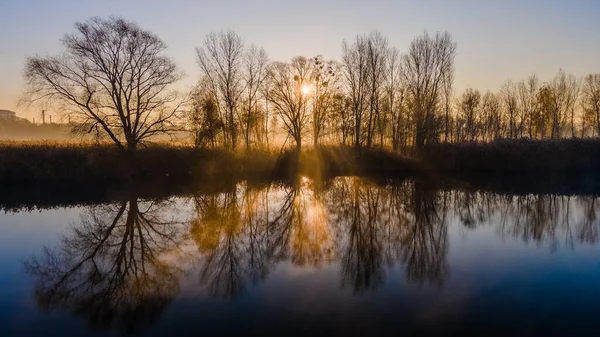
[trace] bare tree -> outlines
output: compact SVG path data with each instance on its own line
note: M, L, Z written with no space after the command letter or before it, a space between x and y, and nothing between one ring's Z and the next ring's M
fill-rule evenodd
M235 149L237 142L237 124L236 117L243 90L242 64L244 55L244 46L241 37L234 32L230 31L222 31L218 33L212 32L206 36L203 47L196 49L198 62L202 75L206 77L216 100L218 108L222 116L224 122L225 140L225 145L231 149Z
M352 108L354 124L354 146L359 148L362 144L361 135L362 130L363 116L368 93L368 71L366 50L367 38L360 35L356 37L355 42L350 46L345 40L342 45L342 61L345 81L352 103Z
M252 128L258 123L259 119L258 113L259 109L258 105L260 96L260 90L264 83L267 75L268 58L264 49L251 45L249 49L244 56L244 74L243 78L244 86L244 104L243 115L240 119L246 147L247 150L250 146L250 137Z
M62 40L63 50L58 56L46 57L35 56L27 59L24 74L27 85L26 98L27 102L48 101L62 105L69 117L70 121L76 123L80 130L101 130L121 149L133 152L140 143L157 134L167 134L177 129L176 122L182 110L182 102L175 91L168 91L169 86L182 77L172 60L164 55L167 46L154 34L141 28L132 22L116 17L105 19L96 17L84 22L75 23L75 32L65 35Z
M481 93L476 89L468 88L465 92L461 97L460 102L460 109L462 121L464 122L464 126L465 130L464 135L467 141L474 141L478 137L479 129L479 108L481 100Z
M596 129L597 135L600 136L600 74L590 74L586 76L583 82L582 91L582 106L584 110L584 119L590 119L594 125Z
M335 124L334 129L336 132L338 141L344 146L348 145L350 141L353 142L352 136L354 127L353 123L352 104L352 100L342 92L336 92L332 98L332 122Z
M216 103L214 97L208 88L205 81L200 81L191 93L191 107L188 118L193 139L195 146L202 148L209 144L214 148L217 146L217 140L223 129L223 123L219 116Z
M311 85L314 89L312 116L312 124L313 144L316 148L324 135L328 120L330 116L333 105L333 100L335 95L338 91L338 78L339 64L333 61L324 61L321 54L311 59L313 72L312 76L313 82Z
M580 82L574 75L570 74L566 80L566 85L565 96L566 94L565 102L568 115L571 117L569 122L571 130L571 136L573 139L576 135L575 130L575 118L577 103L579 100L581 92L581 86Z
M508 121L508 130L509 138L513 139L518 137L518 127L517 123L519 118L518 113L518 98L517 94L516 85L511 80L507 80L501 89L500 94L501 98Z
M519 110L521 110L525 121L529 138L536 138L536 122L539 118L539 114L536 96L539 89L539 80L535 74L529 77L525 80L518 83L517 88Z
M389 50L386 75L384 90L391 121L391 129L392 147L395 151L399 149L400 143L400 131L402 127L405 95L405 89L402 82L402 65L399 50L392 48Z
M431 37L426 31L424 34L415 38L410 45L408 53L403 58L403 71L410 98L416 125L415 136L415 146L417 150L422 148L426 143L437 141L439 134L439 121L438 114L440 101L444 92L445 84L452 78L449 74L454 72L454 61L457 46L449 32L442 33L438 32Z
M489 91L482 96L481 109L483 113L484 117L483 123L484 127L483 134L484 132L484 141L491 140L495 140L501 138L502 134L502 127L501 104L499 99L497 95Z
M300 150L302 143L302 137L305 132L306 125L309 119L308 104L309 95L304 92L304 88L310 84L312 71L310 61L304 57L298 56L293 58L290 64L286 63L276 62L272 64L269 70L269 92L268 99L272 104L275 111L280 117L288 134L294 139L297 149Z
M367 46L366 46L368 70L369 102L369 109L367 125L367 147L371 147L375 130L375 122L379 130L381 147L383 144L383 139L385 123L384 119L380 112L380 103L383 83L385 76L387 58L389 51L387 39L381 33L374 31L367 36Z
M551 134L552 138L560 138L567 123L568 115L572 107L574 107L575 99L576 81L570 76L569 76L561 69L559 72L549 84L552 92L551 99L552 99L551 128Z
M450 118L452 107L453 88L454 76L454 72L447 72L447 78L444 83L443 93L444 97L443 96L444 106L444 114L445 114L444 118L445 122L444 131L444 141L447 142L451 139L452 135L452 131Z

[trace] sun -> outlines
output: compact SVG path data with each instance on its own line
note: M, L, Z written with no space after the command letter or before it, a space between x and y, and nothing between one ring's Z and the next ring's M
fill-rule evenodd
M302 91L303 95L306 95L310 93L310 87L308 85L304 85L302 88Z

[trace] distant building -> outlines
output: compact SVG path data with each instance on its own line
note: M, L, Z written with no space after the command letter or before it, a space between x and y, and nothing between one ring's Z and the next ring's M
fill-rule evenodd
M0 120L12 120L16 119L16 114L14 111L6 110L0 110Z

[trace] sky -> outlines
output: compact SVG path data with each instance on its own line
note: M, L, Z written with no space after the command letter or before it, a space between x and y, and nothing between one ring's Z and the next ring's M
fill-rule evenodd
M543 80L551 79L561 68L577 77L600 71L600 0L574 0L566 1L544 0L495 1L483 0L358 1L296 0L211 1L95 0L0 0L0 109L15 110L19 116L32 119L40 113L16 104L24 89L22 73L26 57L36 55L56 55L62 50L60 39L65 33L73 31L74 23L95 16L106 17L112 15L124 17L157 34L168 46L167 53L187 75L178 86L188 88L197 81L199 74L194 48L201 45L207 32L232 29L244 38L245 43L264 47L271 60L286 61L297 55L314 56L321 54L327 59L340 59L342 40L353 40L356 35L378 30L389 39L389 44L405 52L412 39L425 31L450 31L459 46L455 63L455 89L458 94L469 87L495 91L508 79L519 80L535 73Z

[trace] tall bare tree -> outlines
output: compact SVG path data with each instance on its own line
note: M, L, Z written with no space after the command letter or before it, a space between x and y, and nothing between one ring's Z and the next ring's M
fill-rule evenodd
M367 44L366 48L367 54L369 95L368 94L369 104L369 109L367 125L367 148L372 146L375 129L376 124L380 135L380 145L383 146L383 141L385 122L380 110L380 102L384 84L387 59L389 51L387 39L381 33L374 31L367 36Z
M333 61L324 61L321 54L311 59L313 63L313 72L312 76L313 82L309 88L314 90L313 94L312 119L312 126L313 144L316 148L326 132L326 129L333 106L333 101L335 94L339 92L338 83L339 71L340 65Z
M552 101L551 120L551 134L552 138L558 138L562 136L563 130L567 123L569 113L572 107L575 103L575 92L576 82L573 78L569 76L561 69L551 82L549 84L552 93L551 97Z
M577 104L580 98L581 92L581 84L579 80L573 75L569 74L566 79L566 83L565 96L566 94L565 102L567 113L569 116L569 122L571 130L571 136L573 139L576 135L575 128L576 123L575 119Z
M44 57L37 56L28 58L25 67L24 76L27 83L26 100L30 102L41 101L50 101L61 105L68 115L71 122L78 125L80 130L101 130L121 149L133 152L140 143L155 135L169 133L178 129L176 124L182 110L182 102L175 91L170 91L169 87L182 77L172 60L164 55L167 46L154 34L141 28L132 22L116 17L106 19L95 17L85 22L76 23L74 32L65 35L62 40L63 50L58 56Z
M536 138L536 122L539 118L539 114L536 96L539 89L539 80L535 74L529 77L525 80L518 83L517 88L519 110L521 111L526 124L528 136L530 138Z
M447 78L444 82L443 94L444 116L444 141L447 142L452 138L451 118L452 102L453 92L454 72L447 72Z
M210 144L214 149L217 145L218 137L220 136L223 128L223 124L217 110L217 106L213 95L205 81L200 81L196 87L192 90L191 99L192 104L189 113L188 120L194 143L195 146L202 148Z
M503 85L500 90L500 94L504 109L506 115L508 120L508 132L509 138L513 139L518 137L518 124L519 120L518 97L516 86L514 82L508 79Z
M499 99L497 95L489 91L482 96L481 109L483 113L484 119L483 123L484 127L483 133L484 135L484 141L494 140L498 139L502 137L502 125L501 104Z
M390 117L391 127L392 134L391 134L393 150L398 150L401 142L400 140L401 128L406 127L402 125L403 122L405 94L405 89L402 82L402 67L400 54L398 50L392 47L389 51L384 90Z
M268 58L265 50L252 44L244 56L244 73L243 77L244 87L244 94L243 99L244 103L243 114L240 119L246 147L248 149L250 146L250 137L252 128L256 126L259 121L258 110L259 112L260 89L264 84L267 74Z
M196 48L198 65L199 65L202 75L207 78L221 114L224 122L225 144L229 149L235 149L237 144L238 127L237 124L237 115L243 90L243 74L242 65L244 54L244 45L241 37L234 32L230 31L212 32L207 35L204 41L203 47Z
M403 72L410 98L416 125L415 134L415 146L417 150L422 148L426 143L437 141L439 134L439 104L443 94L446 83L451 78L449 74L454 72L454 61L457 46L449 32L442 33L438 32L432 36L427 32L417 37L411 42L408 52L403 58Z
M368 83L367 48L367 37L359 35L356 38L354 43L350 46L345 40L342 44L342 61L345 81L352 103L352 107L354 126L354 146L359 148L362 144L361 133L362 132L363 116L368 96Z
M476 89L468 88L463 94L460 99L460 108L461 118L463 122L464 130L464 140L473 141L477 139L479 132L479 111L481 99L481 93Z
M274 62L269 69L269 89L268 99L272 104L275 111L280 117L289 136L293 138L296 144L297 149L300 150L302 145L302 137L310 117L308 109L309 96L303 89L311 83L312 68L310 60L301 56L297 56L292 59L291 63Z
M598 136L600 136L600 73L586 75L584 79L582 89L582 105L584 112L584 118L591 120L596 130Z

